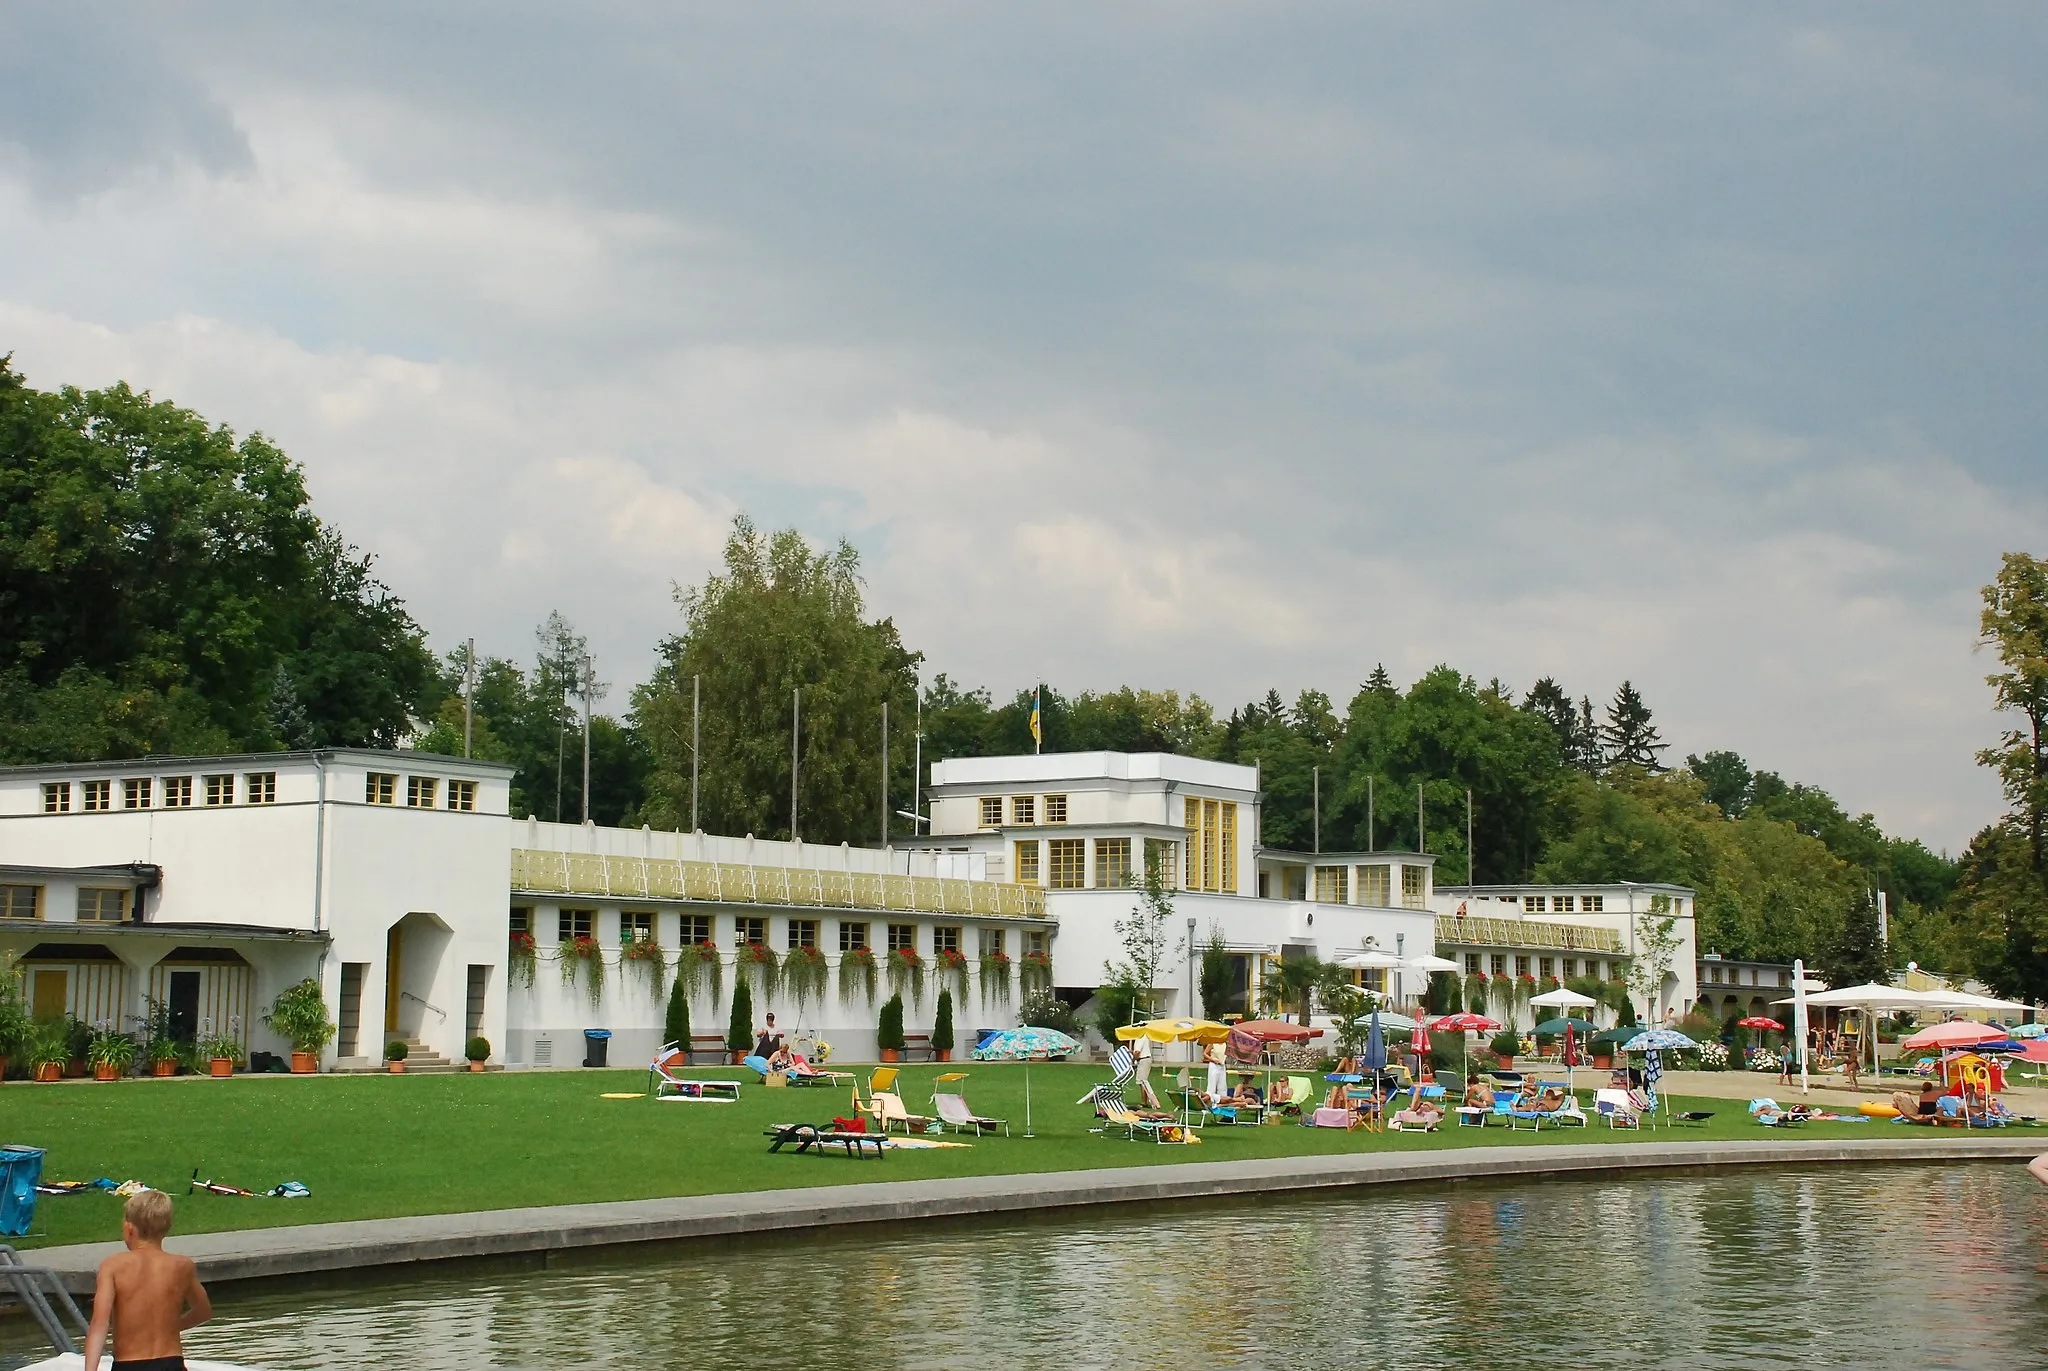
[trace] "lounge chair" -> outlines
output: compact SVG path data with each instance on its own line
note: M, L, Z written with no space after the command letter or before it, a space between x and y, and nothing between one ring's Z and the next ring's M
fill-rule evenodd
M1566 1082L1540 1081L1538 1087L1540 1092L1554 1090L1562 1092L1562 1102L1549 1110L1509 1109L1509 1124L1511 1129L1525 1127L1538 1132L1546 1121L1554 1126L1569 1124L1585 1125L1587 1120Z
M951 1128L956 1132L974 1131L977 1137L1000 1128L1006 1137L1009 1131L1007 1121L977 1116L969 1107L962 1094L957 1091L943 1091L935 1089L932 1098L935 1111L942 1125ZM964 1080L967 1073L945 1073L935 1078L935 1087L939 1084Z
M881 1066L873 1069L867 1083L868 1098L863 1100L858 1082L852 1089L852 1100L856 1113L874 1117L879 1124L881 1113L877 1100L880 1095L893 1092L900 1072L896 1066Z
M1314 1094L1314 1086L1311 1078L1304 1076L1288 1076L1286 1080L1286 1097L1278 1106L1283 1115L1299 1118L1305 1108L1311 1104Z
M1141 1134L1153 1137L1155 1141L1167 1141L1163 1135L1167 1129L1179 1130L1182 1126L1174 1115L1135 1111L1125 1102L1121 1087L1104 1084L1096 1087L1091 1093L1097 1115L1105 1121L1105 1127L1090 1131L1108 1133L1119 1127L1124 1128L1127 1139L1135 1139Z
M908 1113L899 1095L882 1090L873 1094L874 1115L879 1125L880 1131L886 1134L892 1124L902 1124L906 1136L913 1132L923 1132L934 1122L931 1118Z
M855 1080L855 1075L847 1072L822 1070L815 1067L802 1055L792 1054L791 1063L785 1073L790 1086L834 1085Z
M1627 1128L1641 1129L1641 1115L1636 1101L1629 1091L1603 1087L1595 1092L1595 1107L1597 1116L1605 1120L1611 1129Z
M1119 1097L1135 1077L1135 1063L1130 1049L1120 1044L1111 1051L1109 1062L1112 1069L1112 1079L1107 1084L1119 1091ZM1076 1103L1087 1103L1095 1093L1092 1087L1090 1092L1079 1098Z
M667 1044L660 1050L650 1068L650 1096L656 1100L702 1102L738 1102L741 1084L736 1081L694 1079L678 1073L688 1071L687 1051L678 1049L675 1044Z

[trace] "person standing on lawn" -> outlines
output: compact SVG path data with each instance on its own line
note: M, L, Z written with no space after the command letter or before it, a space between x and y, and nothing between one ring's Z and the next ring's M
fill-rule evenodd
M126 1200L122 1229L126 1250L109 1257L99 1265L91 1320L84 1352L84 1366L98 1369L111 1327L118 1371L184 1371L181 1333L211 1319L211 1304L190 1258L165 1252L161 1245L171 1226L173 1206L168 1194L146 1189Z

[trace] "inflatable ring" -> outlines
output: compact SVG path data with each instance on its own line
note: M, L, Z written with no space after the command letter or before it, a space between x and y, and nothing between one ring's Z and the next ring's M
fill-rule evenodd
M1858 1105L1859 1113L1867 1117L1878 1118L1899 1118L1900 1112L1895 1106L1883 1103L1866 1102Z

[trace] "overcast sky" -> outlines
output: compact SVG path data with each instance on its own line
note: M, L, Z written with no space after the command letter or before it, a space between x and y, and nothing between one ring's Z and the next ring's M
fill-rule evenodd
M1315 685L1343 702L1378 661L1406 683L1440 661L1523 688L1543 673L1598 701L1632 677L1654 707L1672 756L1726 746L1937 846L1958 847L2000 807L1971 753L1994 737L1976 597L2004 549L2048 552L2045 10L2035 4L1794 6L1347 5L99 6L11 4L0 10L0 346L35 385L130 383L278 441L307 467L317 511L367 549L444 649L473 633L484 651L530 659L534 623L557 608L588 632L617 707L677 621L669 587L705 574L736 511L860 548L875 610L893 615L932 669L996 688L1177 687L1218 704Z

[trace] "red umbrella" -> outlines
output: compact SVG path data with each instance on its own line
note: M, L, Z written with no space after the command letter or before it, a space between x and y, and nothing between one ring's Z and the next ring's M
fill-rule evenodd
M1500 1023L1480 1014L1465 1012L1439 1017L1428 1026L1434 1031L1494 1031L1501 1027Z
M1919 1031L1903 1040L1900 1045L1901 1052L1928 1047L1955 1048L2004 1039L2006 1030L1964 1020L1933 1025Z
M1737 1024L1741 1027L1758 1030L1783 1031L1785 1025L1766 1016L1750 1016L1738 1020Z
M1278 1041L1299 1043L1323 1036L1322 1029L1270 1019L1239 1021L1232 1026L1234 1031L1249 1034L1263 1042Z

